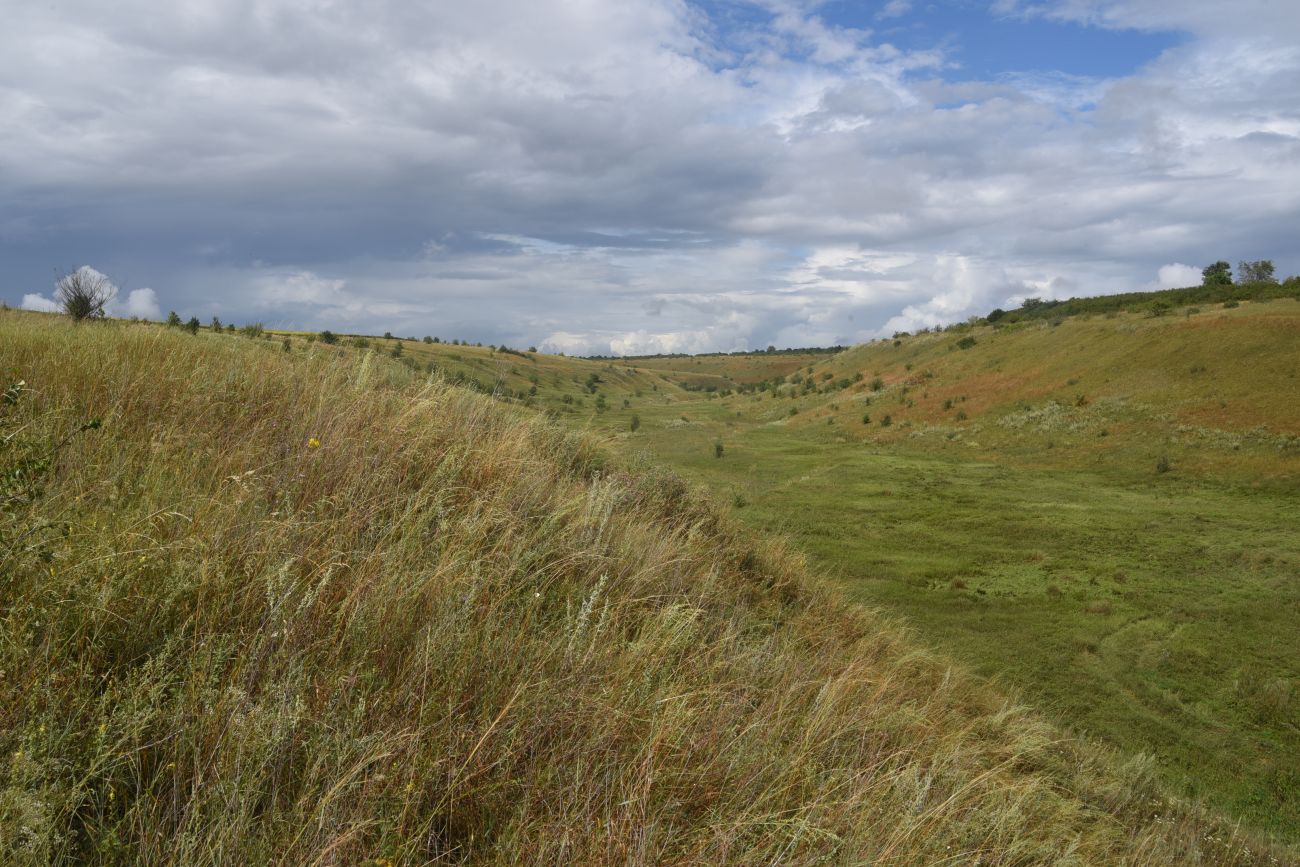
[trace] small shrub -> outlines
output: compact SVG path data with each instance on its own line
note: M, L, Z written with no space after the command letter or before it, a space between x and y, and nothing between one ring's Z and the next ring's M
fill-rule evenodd
M719 441L714 443L714 458L721 458L724 453L724 447L723 442Z
M633 414L630 419L629 424L630 431L635 432L639 429L641 422L638 414Z
M959 410L956 416L956 420L961 421L967 420L968 416L964 410Z
M891 415L886 414L880 421L880 425L883 427L888 427L892 425L892 419Z
M869 425L871 422L871 418L869 414L864 414L862 418L862 423L865 425Z
M319 333L318 338L322 343L329 345L335 345L338 341L337 336L327 329Z
M882 378L876 375L870 383L870 387L873 392L880 392L884 387L884 382Z
M956 342L956 348L964 350L971 348L976 345L977 341L975 337L971 335L967 335Z
M195 335L200 331L201 324L197 317L193 316L185 323L185 328L190 334Z
M56 282L55 293L56 300L66 314L75 321L81 321L87 319L101 319L105 317L105 306L115 297L115 288L105 275L99 273L88 267L83 267L62 277Z
M1169 472L1171 468L1170 462L1167 456L1163 455L1158 459L1155 468L1157 473L1163 474Z
M1224 302L1222 306L1225 309L1231 309L1239 307L1239 301L1231 299Z
M175 311L170 311L167 317L166 322L167 326L172 327L179 327L182 325L182 321L179 316Z

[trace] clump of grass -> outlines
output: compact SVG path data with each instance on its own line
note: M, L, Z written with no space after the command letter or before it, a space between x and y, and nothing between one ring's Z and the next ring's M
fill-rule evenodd
M616 466L593 439L564 432L537 415L424 377L392 359L368 353L361 359L316 345L287 355L264 341L192 340L175 330L111 323L90 333L47 318L0 313L1 365L21 371L38 396L3 417L30 442L57 443L70 418L103 417L103 429L60 450L41 493L11 513L16 527L63 526L44 543L10 546L0 574L6 641L0 645L0 862L7 863L710 863L1095 863L1266 863L1230 831L1162 799L1142 768L1118 768L1108 754L1070 739L1000 693L914 646L904 631L825 590L783 546L743 533L672 474Z

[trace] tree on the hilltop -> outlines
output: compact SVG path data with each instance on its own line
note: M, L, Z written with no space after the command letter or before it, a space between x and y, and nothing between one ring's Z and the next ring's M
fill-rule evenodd
M1230 263L1220 260L1211 265L1205 267L1202 272L1203 278L1203 285L1207 286L1222 285L1231 285L1233 281Z
M1244 283L1276 283L1274 263L1270 260L1259 260L1255 261L1240 261L1238 267L1239 280Z
M175 311L170 311L167 317L166 324L170 327L179 327L182 325L182 321L179 316Z
M196 316L192 316L185 324L185 329L192 334L197 334L201 327L201 324L199 320Z
M223 325L221 321L218 317L214 316L213 315L210 326L210 330L214 333L220 333L223 329Z
M321 342L327 345L332 345L337 343L338 339L335 334L328 330L325 330L319 333L318 338Z
M995 308L986 316L986 320L990 323L996 322L1005 316L1006 312L1000 308Z
M115 288L106 276L88 267L82 267L61 277L55 285L55 298L65 313L75 321L104 318L106 305L115 297Z

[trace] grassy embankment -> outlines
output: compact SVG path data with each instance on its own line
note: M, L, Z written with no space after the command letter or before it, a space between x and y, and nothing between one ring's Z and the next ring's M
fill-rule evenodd
M648 404L593 416L624 449L648 451L741 506L735 515L762 530L787 534L857 598L901 614L926 643L1020 688L1059 723L1155 758L1165 781L1294 843L1300 836L1300 582L1300 307L1287 299L1162 317L1075 318L881 341L815 362L765 390L661 407ZM631 362L672 374L670 359ZM626 432L633 411L641 415L638 433Z
M1 409L5 508L0 518L0 861L7 863L426 863L430 862L605 863L1276 863L1288 856L1248 848L1228 830L1162 799L1142 762L1117 765L1108 753L1076 741L912 642L887 620L844 602L807 575L796 556L735 526L670 476L611 465L599 447L536 416L423 378L388 360L315 346L283 354L276 343L118 323L75 326L54 317L0 311L0 369L11 371ZM75 433L91 417L103 426Z

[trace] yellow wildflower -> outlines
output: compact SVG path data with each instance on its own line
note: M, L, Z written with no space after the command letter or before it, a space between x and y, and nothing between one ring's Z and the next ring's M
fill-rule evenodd
M315 437L310 437L307 442L308 447L314 449L320 447L320 440Z

